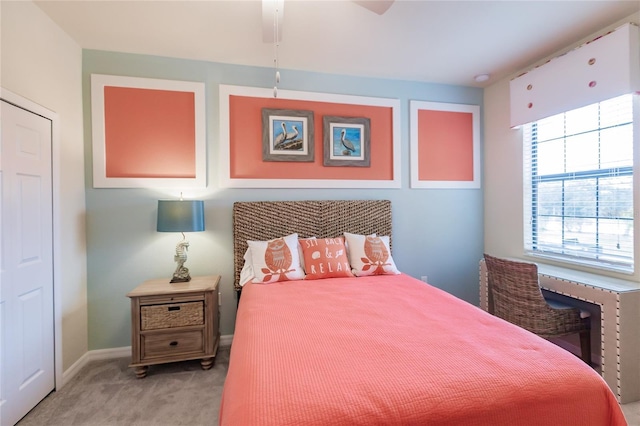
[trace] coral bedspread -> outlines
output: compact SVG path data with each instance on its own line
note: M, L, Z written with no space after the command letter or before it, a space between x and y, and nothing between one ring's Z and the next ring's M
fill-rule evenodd
M580 425L609 426L626 424L615 397L600 376L574 355L528 332L494 317L475 307L442 291L405 275L286 282L266 285L247 284L243 291L238 313L228 373L223 392L220 419L221 425L370 425L393 424L452 425Z

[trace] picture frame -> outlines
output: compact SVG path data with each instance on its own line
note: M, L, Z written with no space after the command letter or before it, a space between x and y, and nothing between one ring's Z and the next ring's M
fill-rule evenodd
M324 166L370 167L370 118L354 117L323 116L323 162Z
M199 82L155 79L96 74L91 74L91 103L93 166L93 188L203 188L207 186L206 165L206 136L205 83Z
M480 105L444 103L410 100L410 164L411 188L438 189L477 189L481 187L480 157Z
M262 108L262 151L263 161L300 162L313 162L315 153L314 136L314 120L312 111L279 109Z

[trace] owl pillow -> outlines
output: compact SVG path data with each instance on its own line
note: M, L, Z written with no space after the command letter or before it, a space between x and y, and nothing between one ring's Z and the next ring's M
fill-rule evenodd
M253 270L253 267L251 253L251 249L248 247L243 256L244 261L240 276L240 281L239 285L242 286L249 282L252 282L255 277ZM302 254L302 250L300 244L298 244L298 254L303 271L305 270L304 259ZM315 239L317 237L311 237L311 239Z
M353 277L346 252L345 242L343 237L335 238L319 238L301 239L299 240L303 255L305 270L306 274L305 279L309 280L326 278L349 277Z
M347 243L348 251L348 258L354 275L359 276L394 274L400 274L391 255L388 236L364 235L353 234L345 232L344 235Z
M252 283L269 283L292 280L299 280L304 278L304 271L300 263L300 259L298 249L298 234L292 234L287 236L267 241L247 241L249 249L251 253L251 262L254 275Z

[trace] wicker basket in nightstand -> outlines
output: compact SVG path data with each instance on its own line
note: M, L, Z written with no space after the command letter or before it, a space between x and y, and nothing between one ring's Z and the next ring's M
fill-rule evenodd
M203 370L211 368L216 355L220 337L218 319L218 292L219 276L207 276L194 278L189 282L170 284L168 279L163 279L146 281L127 295L131 300L132 330L132 360L130 367L134 368L139 379L145 377L149 365L200 358Z

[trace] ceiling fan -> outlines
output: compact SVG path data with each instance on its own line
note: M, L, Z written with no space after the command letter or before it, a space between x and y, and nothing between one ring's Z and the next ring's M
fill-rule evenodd
M355 3L379 15L384 14L391 6L395 0L351 0Z
M263 42L268 43L272 43L275 41L281 41L282 35L281 27L278 31L274 31L274 22L283 23L284 7L284 0L262 0L262 16L263 38ZM351 0L356 4L379 15L383 15L391 6L396 0Z
M284 0L262 0L262 34L263 42L268 43L273 43L275 47L274 67L276 71L275 76L275 85L273 89L273 96L277 98L278 88L278 84L280 81L280 73L278 63L278 46L282 39L282 25L284 13ZM351 0L356 4L373 12L379 15L383 15L391 6L395 0Z

